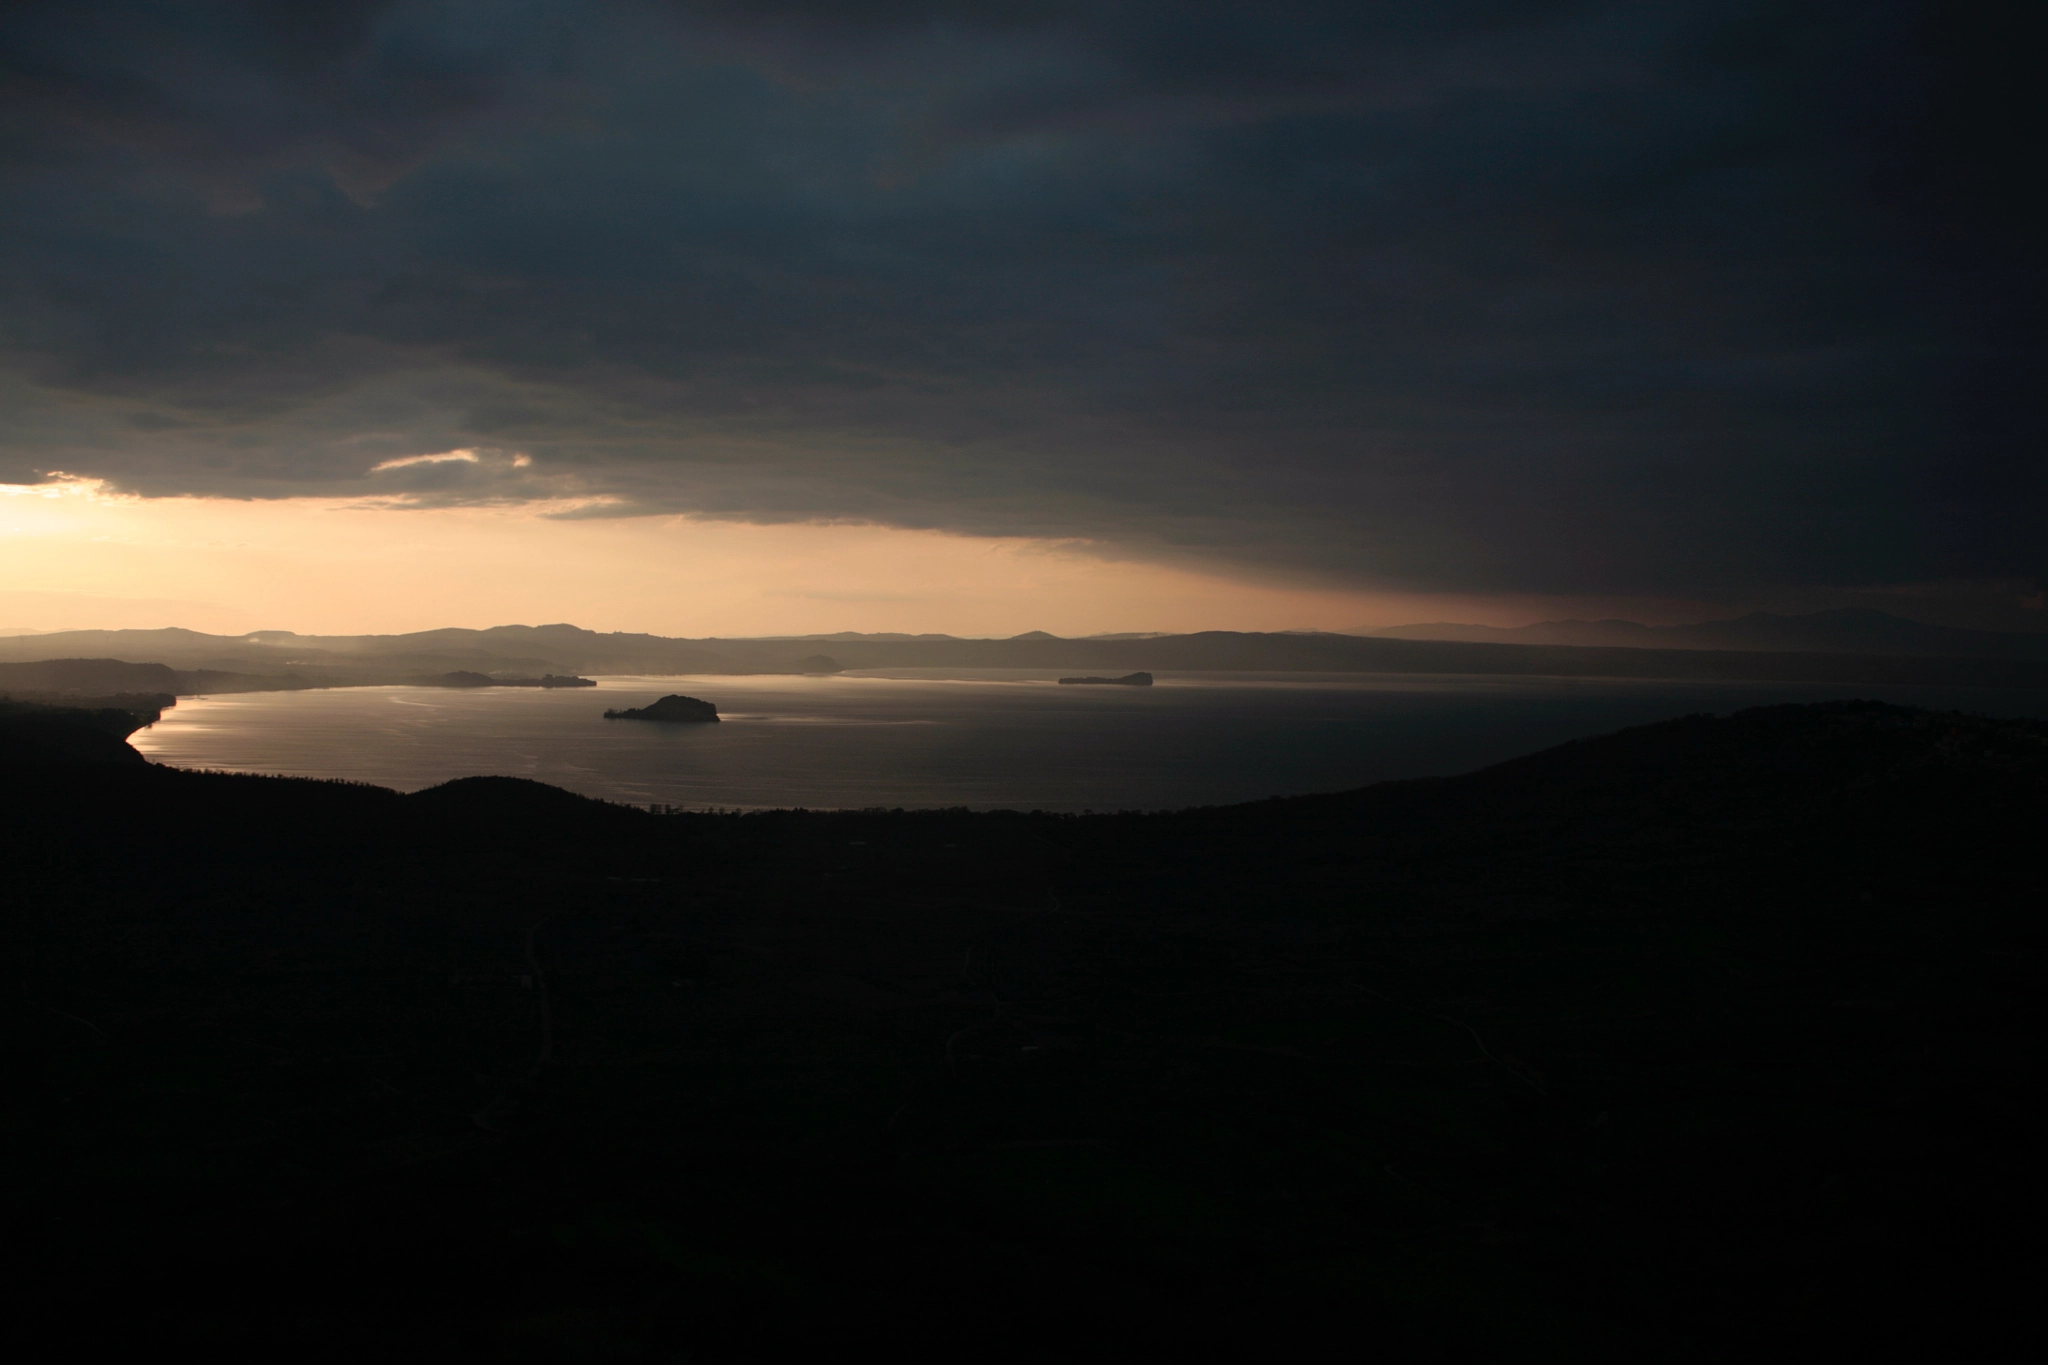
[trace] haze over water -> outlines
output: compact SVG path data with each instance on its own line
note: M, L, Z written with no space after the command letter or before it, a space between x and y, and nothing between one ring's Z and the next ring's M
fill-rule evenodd
M596 689L374 687L188 698L130 741L153 761L179 766L355 780L411 791L463 776L497 774L535 779L605 800L690 807L969 807L1062 810L1175 808L1353 788L1375 781L1463 772L1572 739L1694 712L1851 695L1994 715L2048 716L2048 692L1999 690L1416 675L1162 674L1153 688L1058 686L1055 675L1027 670L888 671L830 676L602 677ZM677 725L603 720L603 710L641 705L669 692L700 697L719 705L721 725Z

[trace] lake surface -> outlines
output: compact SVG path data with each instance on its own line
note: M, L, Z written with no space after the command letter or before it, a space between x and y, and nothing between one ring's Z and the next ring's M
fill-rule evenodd
M1056 675L1026 670L890 671L819 677L603 677L595 690L360 688L187 698L131 742L152 760L178 766L357 780L409 791L474 773L528 777L608 800L696 808L960 806L1074 811L1182 807L1351 788L1378 780L1463 772L1575 738L1685 714L1851 695L1994 715L2048 717L2048 692L1995 690L1414 675L1160 674L1154 688L1058 686ZM721 725L679 725L603 720L604 709L642 705L670 692L700 697L720 707Z

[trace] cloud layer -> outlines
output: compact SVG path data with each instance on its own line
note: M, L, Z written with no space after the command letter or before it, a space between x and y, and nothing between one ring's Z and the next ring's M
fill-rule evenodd
M2042 284L2025 103L2026 8L1850 3L897 3L244 2L13 5L0 16L0 405L0 483L61 469L149 494L391 496L431 503L584 497L587 515L680 511L757 522L841 518L988 535L1093 538L1112 552L1419 590L1734 595L1792 587L2048 577L2037 383Z

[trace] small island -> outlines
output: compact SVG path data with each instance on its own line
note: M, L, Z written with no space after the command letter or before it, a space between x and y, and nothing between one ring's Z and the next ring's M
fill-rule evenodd
M1108 685L1148 687L1153 685L1153 676L1148 672L1141 671L1115 678L1095 676L1062 677L1057 681L1062 685Z
M541 677L499 677L472 671L460 670L434 676L415 679L415 685L452 688L519 687L531 688L596 687L596 681L571 675L563 676L548 674Z
M715 705L698 699L672 694L661 698L645 707L604 711L604 718L608 720L618 719L643 720L676 723L713 723L721 721Z

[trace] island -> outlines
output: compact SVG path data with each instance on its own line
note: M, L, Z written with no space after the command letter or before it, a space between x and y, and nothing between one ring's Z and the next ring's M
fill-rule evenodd
M1062 685L1111 685L1148 687L1153 685L1153 676L1148 672L1141 671L1115 678L1096 676L1063 677L1057 680Z
M672 694L661 698L645 707L604 711L604 718L608 720L619 719L644 720L677 723L689 723L720 722L715 704L693 698Z
M595 679L547 674L537 678L528 676L503 677L465 670L458 670L438 675L413 679L415 685L450 688L520 687L525 688L576 688L597 686Z

